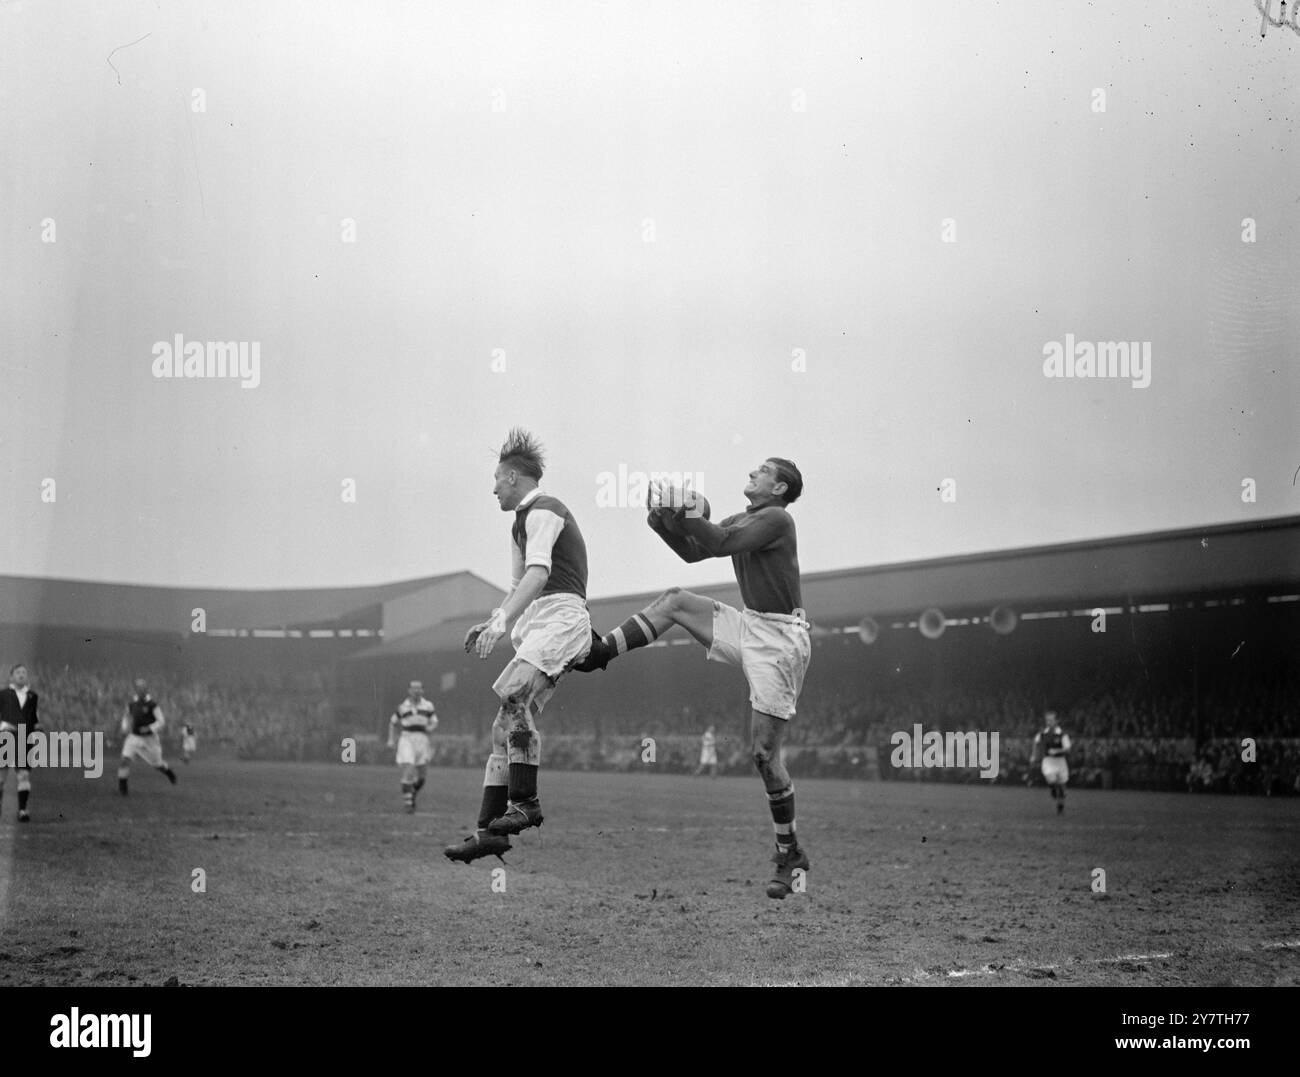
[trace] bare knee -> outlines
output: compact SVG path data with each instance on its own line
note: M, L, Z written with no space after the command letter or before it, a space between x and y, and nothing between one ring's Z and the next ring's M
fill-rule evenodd
M653 603L654 607L665 612L674 612L680 608L680 598L684 589L678 586L673 586L664 591Z
M752 760L757 771L766 778L771 774L774 755L771 744L755 742L751 749Z

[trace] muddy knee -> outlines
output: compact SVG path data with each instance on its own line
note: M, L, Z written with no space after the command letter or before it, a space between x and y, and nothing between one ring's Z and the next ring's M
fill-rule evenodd
M505 755L509 725L503 711L499 711L491 726L491 738L492 750L494 754Z

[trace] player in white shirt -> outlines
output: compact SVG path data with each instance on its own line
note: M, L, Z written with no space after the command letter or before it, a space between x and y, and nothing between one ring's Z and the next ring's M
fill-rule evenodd
M702 774L708 768L711 776L716 778L718 764L715 729L711 725L702 736L700 762L696 774Z
M416 809L416 796L425 784L428 765L433 757L431 734L438 725L434 704L423 696L422 681L411 680L407 696L390 718L388 745L390 749L396 747L396 763L401 769L400 783L407 812L414 813Z
M191 724L187 723L182 726L182 761L188 765L190 758L197 752L197 737L194 729Z

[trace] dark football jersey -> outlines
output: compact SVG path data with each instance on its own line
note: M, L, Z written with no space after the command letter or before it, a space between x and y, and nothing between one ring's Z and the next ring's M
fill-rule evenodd
M540 565L549 569L549 576L541 594L571 593L585 600L588 570L585 542L576 521L567 508L557 499L545 494L540 494L517 509L511 538L521 555L524 567ZM544 515L547 526L535 528L538 535L555 536L548 550L543 548L545 539L536 539L529 545L529 517L538 514L540 524Z
M1040 735L1045 755L1056 756L1065 754L1064 741L1064 735L1059 727L1043 729Z
M156 720L155 712L157 708L157 704L151 696L147 695L142 698L138 696L134 697L129 705L132 732L137 735L146 735L150 732L150 728Z

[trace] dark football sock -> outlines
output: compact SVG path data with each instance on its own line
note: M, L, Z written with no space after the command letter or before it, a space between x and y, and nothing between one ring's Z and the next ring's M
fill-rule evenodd
M488 785L483 787L483 797L477 825L479 830L485 830L491 821L504 815L508 807L508 787L503 785Z
M26 810L27 805L30 792L29 790L18 790L18 809L20 812Z
M516 803L535 799L537 795L537 782L539 766L512 762L509 766L509 800Z

